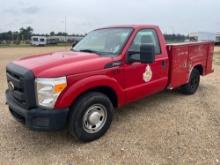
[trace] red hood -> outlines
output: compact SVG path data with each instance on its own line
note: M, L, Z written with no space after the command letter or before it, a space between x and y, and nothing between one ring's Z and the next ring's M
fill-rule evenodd
M27 57L18 60L14 62L16 64L26 68L32 70L36 77L59 77L63 76L70 75L92 71L104 69L104 66L108 63L112 61L112 57L103 57L96 54L80 52L73 52L69 51L71 52L59 52L40 55Z

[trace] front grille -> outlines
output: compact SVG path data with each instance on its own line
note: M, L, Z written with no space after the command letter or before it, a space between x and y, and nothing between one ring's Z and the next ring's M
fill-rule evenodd
M7 71L7 77L9 89L10 93L14 98L15 99L19 102L23 104L27 103L26 102L24 95L24 88L22 80L23 78L20 76L16 75L16 74L9 71ZM13 85L13 86L14 87L9 87L12 86L10 83L14 84Z
M35 106L36 104L35 99L34 80L34 76L32 72L20 66L13 64L8 64L6 70L7 79L9 88L9 93L12 97L16 103L23 107L27 109L29 109Z

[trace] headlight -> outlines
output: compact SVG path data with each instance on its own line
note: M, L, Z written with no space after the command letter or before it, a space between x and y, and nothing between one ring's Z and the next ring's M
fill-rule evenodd
M59 78L37 78L35 81L36 99L37 104L40 106L51 109L54 108L55 104L57 100L57 99L61 93L65 88L67 85L66 77L61 77Z

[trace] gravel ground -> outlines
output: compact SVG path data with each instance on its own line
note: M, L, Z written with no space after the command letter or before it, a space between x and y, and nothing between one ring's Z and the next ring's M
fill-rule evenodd
M215 73L201 79L201 85L196 94L192 96L185 96L172 91L165 91L132 104L130 104L116 111L114 120L111 127L107 133L100 139L90 143L81 143L70 136L66 130L59 132L38 132L32 131L24 127L12 118L5 103L5 99L4 92L7 86L5 76L5 67L7 63L21 57L29 55L56 51L67 50L67 48L61 47L45 47L41 48L1 48L0 51L0 139L0 163L5 165L10 164L79 164L140 164L179 164L202 164L206 165L211 164L220 164L220 73L220 48L215 48Z

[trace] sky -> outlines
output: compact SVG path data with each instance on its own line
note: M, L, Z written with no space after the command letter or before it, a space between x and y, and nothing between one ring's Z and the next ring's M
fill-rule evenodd
M53 31L57 32L61 31L65 32L65 17L66 19L66 31L69 33L86 33L94 29L105 26L127 24L155 24L161 27L163 33L178 33L187 34L190 32L196 32L200 31L207 32L220 32L220 0L140 0L66 0L0 0L0 32L4 32L10 30L14 31L19 30L20 27L25 27L30 26L34 28L34 33L49 33Z

